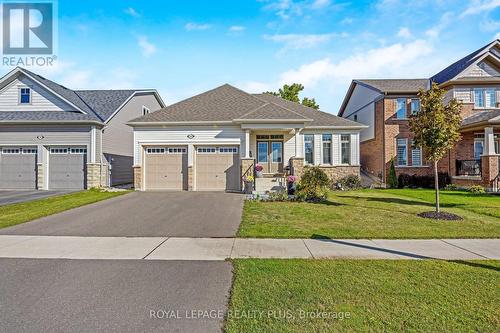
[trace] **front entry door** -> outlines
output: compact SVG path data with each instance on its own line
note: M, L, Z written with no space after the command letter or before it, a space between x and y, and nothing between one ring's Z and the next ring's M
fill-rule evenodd
M263 173L277 173L283 171L283 141L257 141L257 158L258 164L263 165Z

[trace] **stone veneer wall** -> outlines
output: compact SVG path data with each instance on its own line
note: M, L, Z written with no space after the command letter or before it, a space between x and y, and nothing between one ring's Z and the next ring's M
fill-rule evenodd
M36 171L37 179L37 189L42 190L40 189L45 189L45 171L42 163L37 163L37 173Z
M335 181L340 179L344 177L352 175L360 177L360 167L358 166L320 166L320 169L324 171L332 181Z
M134 189L137 190L141 190L142 184L142 168L139 166L135 166L133 167L134 175Z
M188 170L187 189L189 191L193 191L194 189L194 166L188 166Z
M91 163L87 163L87 187L88 189L101 187L101 168L100 164Z

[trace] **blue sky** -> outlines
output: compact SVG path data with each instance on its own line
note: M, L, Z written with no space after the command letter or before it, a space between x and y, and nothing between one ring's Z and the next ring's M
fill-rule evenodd
M414 2L399 0L361 1L308 0L302 1L285 0L211 1L80 1L58 0L59 31L58 64L52 68L29 68L72 88L157 88L168 104L226 83L232 84L250 92L260 92L277 88L284 83L300 82L306 86L304 96L315 97L323 110L336 114L350 81L354 78L396 78L429 77L448 64L500 36L500 0L423 0Z

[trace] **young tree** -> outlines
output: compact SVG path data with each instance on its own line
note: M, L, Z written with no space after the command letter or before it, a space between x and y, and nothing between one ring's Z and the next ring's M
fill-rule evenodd
M422 147L425 158L433 163L435 183L435 203L437 217L440 212L439 193L438 168L438 163L460 139L460 133L459 131L462 119L460 112L460 104L454 97L449 103L444 104L443 98L445 94L444 90L439 88L437 84L433 83L431 89L426 91L421 90L418 94L421 106L420 111L410 116L410 128L414 135L414 145L418 147Z
M285 84L282 88L280 88L278 92L273 92L267 91L266 94L270 94L276 96L278 96L282 98L293 102L300 103L303 105L317 109L319 109L319 106L316 102L314 98L310 99L306 97L303 98L301 103L299 96L299 93L304 90L304 86L298 83L294 83L290 85Z

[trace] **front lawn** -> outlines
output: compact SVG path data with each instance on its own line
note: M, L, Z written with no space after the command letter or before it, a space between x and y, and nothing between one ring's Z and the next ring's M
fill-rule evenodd
M429 190L361 190L345 192L332 192L326 203L268 202L245 201L242 223L238 233L239 237L282 238L478 238L500 238L500 196L484 195L472 195L466 192L443 191L441 198L443 209L465 218L460 221L450 221L426 219L416 216L417 213L433 210L433 192Z
M74 208L128 193L130 191L109 192L92 189L85 191L51 197L43 199L26 202L0 206L0 228L3 228L19 224Z
M451 262L434 260L413 261L371 260L271 260L246 259L234 261L235 276L225 332L400 332L407 331L430 332L500 332L500 289L498 288L500 261ZM319 312L324 318L318 318Z

